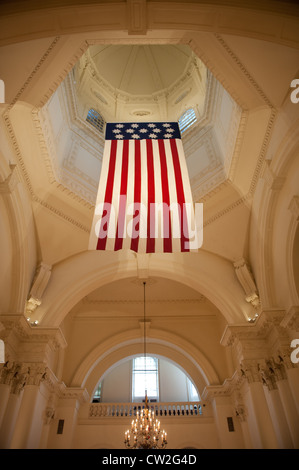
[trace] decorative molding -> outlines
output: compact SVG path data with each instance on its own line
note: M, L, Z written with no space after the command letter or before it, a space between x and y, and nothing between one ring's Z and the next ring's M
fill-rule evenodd
M234 209L243 204L247 202L248 198L249 197L245 196L238 199L220 211L215 214L204 222L203 227L204 227L212 223L224 215L230 212Z
M51 53L59 42L61 38L60 36L56 36L41 58L37 64L31 72L31 73L27 78L23 85L20 89L15 97L10 104L8 108L8 112L10 110L15 103L19 100L21 96L28 86L33 78L40 69Z
M260 371L260 364L258 360L252 360L254 359L246 360L246 359L241 362L240 367L240 371L243 378L246 378L249 384L253 383L258 382L262 383L263 380Z
M201 396L202 399L210 401L215 398L223 396L228 397L232 396L237 390L239 390L244 380L243 376L237 370L231 378L225 380L222 385L212 385L206 386Z
M46 425L50 425L53 421L55 418L55 408L49 406L48 405L44 411L43 418L43 423Z
M0 194L11 194L14 190L19 182L20 181L16 170L16 164L10 164L9 167L10 165L11 172L5 180L0 182Z
M245 293L245 300L251 303L254 308L259 307L260 303L258 292L252 273L243 257L239 261L234 262L234 266L236 275Z
M22 348L22 343L30 342L32 344L41 344L48 345L52 351L56 351L65 348L67 344L64 336L60 328L50 328L37 326L32 326L23 314L18 315L8 314L6 315L0 315L1 322L4 326L4 332L2 335L7 343L7 346L10 342L14 343L17 342L17 349ZM14 353L18 354L18 350Z
M57 140L54 145L54 139L52 133L52 126L47 117L47 113L43 110L32 110L33 122L37 131L40 144L40 148L44 159L50 183L54 185L58 190L62 191L81 205L88 208L90 210L94 210L94 202L96 197L97 185L95 180L87 180L85 175L77 169L77 175L85 180L87 184L91 185L93 190L75 181L74 178L70 178L69 173L70 169L77 168L72 165L75 156L74 152L78 149L77 132L80 136L80 128L84 127L84 132L95 141L95 133L91 133L87 124L77 117L73 115L73 109L68 109L65 111L61 106L64 116L64 122L68 122L70 130L73 125L79 126L76 130L72 147L68 158L64 160L64 167L58 167L56 160L56 148ZM61 86L63 94L67 94L67 82L71 88L71 81L69 77ZM80 144L90 152L92 147L82 141ZM98 158L99 152L94 150L93 156ZM68 105L74 101L66 99ZM100 142L100 149L103 143ZM86 134L84 138L86 141Z
M85 388L75 387L67 387L64 383L60 383L58 387L59 391L58 395L60 399L69 399L74 400L74 399L78 402L78 406L89 401L89 394Z
M42 262L41 262L37 269L35 275L27 302L26 307L26 314L29 315L33 313L37 306L41 305L42 299L43 294L46 288L49 281L51 275L51 271L52 267Z
M277 117L277 111L272 107L268 122L266 132L263 141L260 153L258 159L251 182L250 188L247 196L253 196L256 188L257 183L265 162L265 158L269 144L270 139L273 129L276 117Z
M266 105L272 108L274 107L269 99L265 93L261 88L256 81L248 71L244 65L238 57L232 50L228 45L220 34L216 33L214 35L218 42L230 56L246 78L254 89L257 91L258 95L262 98Z
M143 300L130 300L126 299L114 300L93 300L86 297L82 301L83 304L88 305L101 305L105 304L110 305L128 305L130 304L139 305L143 304ZM156 304L161 303L165 304L169 303L176 304L180 303L197 304L206 301L206 297L202 295L197 299L148 299L146 304Z
M85 226L78 221L69 216L59 209L53 206L36 195L33 189L31 181L23 159L16 137L14 133L12 125L9 116L7 111L4 117L5 122L18 160L23 178L32 200L33 201L41 205L65 220L78 228L90 234L90 228Z
M127 0L127 13L128 35L143 35L147 33L147 9L146 0Z
M282 189L285 179L284 177L277 177L274 173L270 166L272 162L268 162L270 161L266 159L265 166L263 173L263 178L265 181L267 185L270 190L278 191L278 190Z
M76 63L84 53L87 49L89 45L86 41L83 41L76 52L70 59L63 70L63 71L56 79L40 101L39 104L39 108L43 107L58 87L63 81L73 68Z
M293 196L293 198L292 198L288 208L292 214L293 217L295 221L298 221L299 219L299 196L295 195L297 196Z

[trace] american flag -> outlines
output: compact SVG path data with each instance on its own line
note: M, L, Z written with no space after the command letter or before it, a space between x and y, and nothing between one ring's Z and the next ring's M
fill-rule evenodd
M187 252L191 250L195 235L195 225L194 210L189 178L178 122L158 122L154 123L108 123L106 127L105 144L99 185L88 250L112 250L129 249L135 252L145 253L164 252Z

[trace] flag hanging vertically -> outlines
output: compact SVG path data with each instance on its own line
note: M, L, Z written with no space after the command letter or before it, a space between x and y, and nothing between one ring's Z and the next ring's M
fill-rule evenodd
M166 252L187 252L197 248L194 210L189 178L178 123L174 122L161 122L157 123L125 123L107 124L101 174L89 244L89 250L114 250L127 249L143 253Z

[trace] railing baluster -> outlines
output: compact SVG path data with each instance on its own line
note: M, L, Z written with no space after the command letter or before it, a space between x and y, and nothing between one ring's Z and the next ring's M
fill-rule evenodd
M89 416L90 419L107 417L114 418L122 418L130 417L135 418L137 415L137 411L141 411L144 407L144 403L91 403L88 410ZM176 418L185 417L194 418L202 416L203 410L200 402L171 402L165 403L159 402L161 403L155 403L150 405L150 410L154 412L154 416L158 418L163 416Z

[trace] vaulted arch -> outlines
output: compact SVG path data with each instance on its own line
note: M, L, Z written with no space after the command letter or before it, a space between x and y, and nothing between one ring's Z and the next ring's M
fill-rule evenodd
M147 335L147 350L148 354L154 354L163 356L170 359L181 366L193 381L199 392L201 394L205 386L215 384L219 384L219 379L218 375L210 362L199 349L195 347L177 335L168 332L149 328ZM90 394L91 394L100 378L104 375L106 371L119 361L130 356L143 353L143 339L140 328L134 330L126 331L103 342L94 348L82 362L72 378L71 385L74 386L86 387Z
M128 252L118 253L116 257L107 252L83 252L59 264L53 268L51 281L42 300L42 304L36 311L31 320L37 320L44 325L59 326L70 310L85 296L97 288L115 280L130 277L138 276L138 267L135 254ZM204 295L221 311L228 323L245 322L250 314L250 307L245 301L242 289L237 280L232 264L218 256L201 250L194 256L184 256L184 254L171 254L167 263L165 257L158 254L148 255L147 275L165 277L186 284Z

